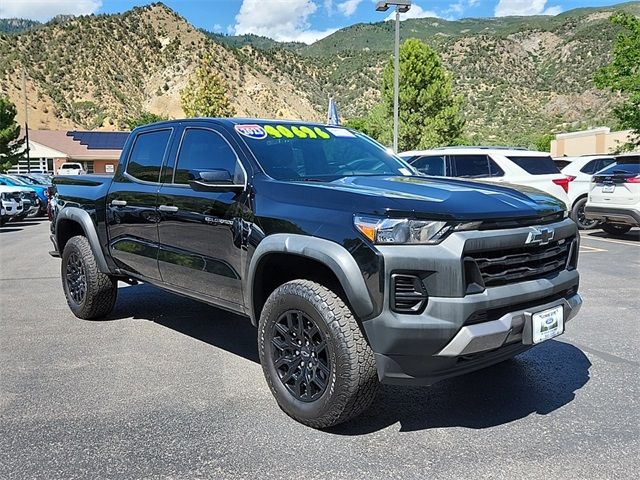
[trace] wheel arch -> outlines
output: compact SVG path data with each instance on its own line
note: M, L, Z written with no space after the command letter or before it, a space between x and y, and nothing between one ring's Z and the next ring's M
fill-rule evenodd
M248 307L248 313L253 324L257 325L261 310L270 293L281 284L293 279L300 278L316 281L330 288L334 288L352 310L356 317L362 318L372 313L374 308L362 274L355 260L347 250L338 244L328 240L296 234L276 234L267 237L259 244L252 257L248 271L248 279L244 290L245 303Z
M99 270L103 273L109 274L110 272L103 252L100 243L94 223L89 213L82 209L77 207L67 207L59 211L56 220L55 228L56 244L61 255L65 246L69 239L77 235L81 235L87 238L95 258Z

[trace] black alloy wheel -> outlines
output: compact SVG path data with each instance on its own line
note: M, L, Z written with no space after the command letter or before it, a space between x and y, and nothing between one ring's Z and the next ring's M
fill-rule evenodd
M273 347L272 356L275 368L281 381L288 391L298 400L305 402L312 402L321 397L326 390L329 380L331 369L329 347L325 337L313 320L303 312L298 310L288 310L278 318L273 327L272 342Z
M69 294L75 303L79 305L84 301L87 289L87 281L84 266L77 253L73 252L68 259L66 267L66 277L67 287Z

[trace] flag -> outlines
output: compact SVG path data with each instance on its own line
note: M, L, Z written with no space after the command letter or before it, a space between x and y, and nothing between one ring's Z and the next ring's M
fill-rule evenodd
M335 101L334 101L333 97L329 97L329 102L327 118L327 125L340 125L340 122Z

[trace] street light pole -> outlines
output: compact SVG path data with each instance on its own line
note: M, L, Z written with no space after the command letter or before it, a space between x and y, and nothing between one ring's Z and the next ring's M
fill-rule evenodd
M393 127L393 149L394 153L398 153L399 119L399 69L400 17L400 13L406 13L411 7L411 0L391 0L387 1L379 1L376 6L376 10L382 12L387 11L391 6L395 6L395 33L394 56L394 90L393 94L394 104Z
M395 38L394 61L394 111L393 144L393 150L396 155L398 152L398 143L399 121L399 47L400 39L399 35L400 17L398 6L396 6L395 25Z

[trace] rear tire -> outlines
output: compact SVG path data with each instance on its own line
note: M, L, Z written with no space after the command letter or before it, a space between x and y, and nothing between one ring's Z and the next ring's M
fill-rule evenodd
M267 299L260 318L258 342L260 358L266 380L280 408L287 414L299 422L314 428L327 428L346 421L358 415L369 407L375 397L379 385L374 355L366 341L354 316L341 298L329 289L317 283L306 280L294 280L278 287Z
M88 320L99 319L109 314L112 310L115 304L117 296L117 281L112 277L99 271L95 258L87 238L83 236L73 236L66 244L62 255L61 272L63 287L68 305L76 317Z
M599 227L604 231L612 235L622 235L628 233L632 226L624 225L620 225L614 224L604 223Z
M595 228L598 224L598 220L590 220L585 217L584 209L587 202L587 197L584 197L576 201L570 213L570 217L578 226L580 230Z

